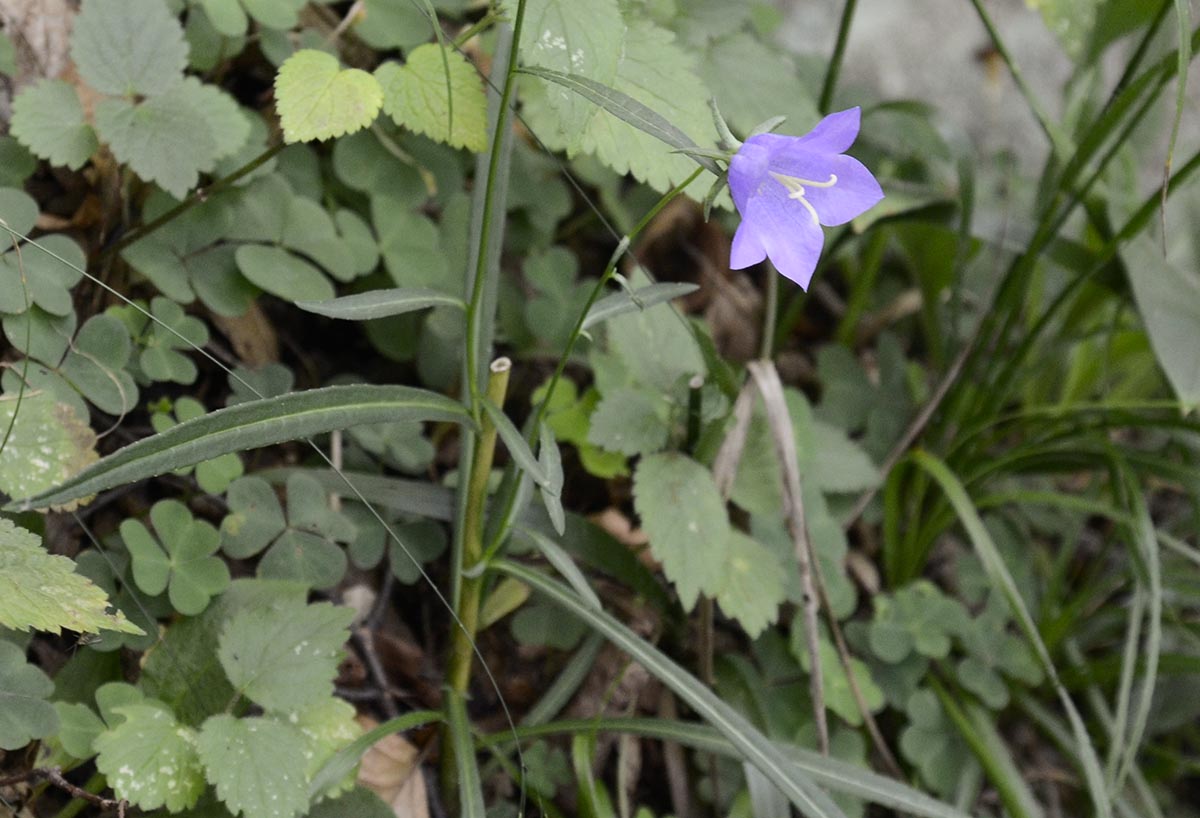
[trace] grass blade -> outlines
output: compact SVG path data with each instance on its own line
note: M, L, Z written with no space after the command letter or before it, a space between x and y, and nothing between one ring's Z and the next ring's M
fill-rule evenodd
M140 440L97 462L55 488L33 497L11 502L5 507L10 510L25 510L62 504L123 484L155 476L229 453L266 446L361 424L403 421L444 421L471 424L470 415L461 404L442 395L420 389L398 386L353 385L328 387L238 404L180 424L162 433Z
M1112 810L1099 760L1081 716L1061 681L1047 649L1006 565L960 481L941 460L924 451L915 451L912 456L912 461L925 470L941 487L967 533L991 583L1003 594L1013 617L1031 646L1057 694L1069 720L1088 791L1100 818L1111 818Z
M570 611L627 653L689 704L699 715L715 727L737 750L741 757L750 762L784 793L803 815L813 818L845 818L844 814L822 790L747 720L681 667L605 611L596 609L567 588L537 571L502 559L493 566L500 571L523 581L561 607Z

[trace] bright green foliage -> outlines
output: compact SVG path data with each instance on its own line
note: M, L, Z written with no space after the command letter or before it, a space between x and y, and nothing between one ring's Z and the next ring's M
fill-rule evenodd
M0 639L0 750L18 750L33 740L50 735L58 728L58 720L54 707L45 700L52 692L53 685L49 678L38 668L26 663L24 652L14 644Z
M213 596L220 593L229 585L230 575L226 564L214 554L220 549L220 535L216 528L204 521L194 519L185 505L177 500L161 500L153 506L150 513L157 539L138 520L128 519L120 525L120 533L133 559L133 576L139 588L150 595L158 595L166 589L173 608L186 615L196 615L204 610Z
M184 40L182 27L163 0L86 0L73 24L71 56L84 80L98 92L115 96L152 96L165 93L179 80L186 65L188 48Z
M735 529L730 534L727 558L723 567L724 577L715 598L724 613L737 621L751 638L757 638L767 626L775 621L779 605L785 600L782 566L773 552L747 535Z
M85 122L83 107L74 88L62 80L45 79L23 91L14 98L10 132L38 156L56 165L63 165L75 170L83 166L99 146L94 130Z
M341 699L330 697L315 705L304 709L295 720L289 718L286 723L298 729L304 736L306 743L303 752L306 760L305 775L310 780L330 757L356 739L364 731L355 719L356 713L354 706ZM355 778L352 772L343 781L339 782L324 793L325 797L333 797L353 787Z
M693 608L699 595L714 596L724 588L731 530L724 505L708 470L685 455L667 452L647 456L640 461L634 477L635 508L649 537L651 551L662 564L664 572L676 588L685 611Z
M167 708L148 702L116 708L115 713L125 719L94 740L97 769L106 776L109 785L117 796L145 810L151 810L163 806L172 813L194 807L205 787L204 771L197 753L197 735L194 730L178 723Z
M305 776L304 738L296 729L266 718L249 718L239 719L221 713L204 722L197 743L197 749L209 781L215 785L218 796L231 813L249 818L289 818L304 811L308 805L307 784Z
M7 437L0 455L0 490L15 498L30 497L72 476L97 459L95 434L79 417L71 406L57 402L51 393L44 391L27 391L23 394L0 395L0 428Z
M230 682L248 698L270 711L282 713L297 712L330 696L342 647L348 638L348 627L354 615L352 609L320 603L311 605L277 605L267 609L245 610L234 616L221 633L218 655Z
M961 603L943 593L927 580L919 580L899 590L892 597L881 593L873 597L875 612L868 633L871 652L886 662L898 664L914 652L932 659L944 659L949 653L954 635L961 632L968 622L968 615Z
M285 139L288 143L328 139L357 131L370 125L375 119L383 102L383 92L376 78L358 69L340 69L336 57L312 49L296 52L281 66L275 82L276 103Z
M521 47L522 58L530 64L569 73L579 74L606 85L614 84L625 35L625 27L616 0L602 0L581 4L565 0L527 0ZM595 105L563 88L546 88L546 101L554 111L560 141L573 144L596 113ZM511 17L515 14L517 3L513 0L504 0L503 6Z
M258 477L242 477L230 486L228 500L231 512L222 523L224 551L235 558L250 557L267 548L258 568L259 576L302 581L313 587L331 587L341 579L346 567L346 556L336 542L352 542L356 534L353 524L343 515L330 509L327 495L315 479L302 473L294 473L287 482L288 510L286 518L271 486Z
M547 412L546 421L558 440L575 445L578 449L582 465L590 474L604 478L628 474L625 456L617 452L605 451L589 442L590 418L601 397L595 389L589 389L580 399L575 383L565 378L559 381ZM535 405L543 399L546 385L536 390L531 399Z
M239 454L231 452L199 463L194 468L196 479L202 489L213 494L223 493L233 481L242 476L244 472L244 466ZM161 433L181 422L193 420L206 414L204 406L192 398L184 397L176 401L172 408L174 417L164 412L155 411L151 416L151 424L156 432ZM185 474L192 471L192 467L186 467L178 473Z
M486 126L487 106L483 87L473 65L458 53L429 42L410 51L404 66L389 61L376 69L375 76L383 90L383 109L397 124L438 141L477 152L483 151L487 144Z
M49 554L41 545L38 537L5 519L0 519L0 626L20 631L32 629L59 634L63 629L79 632L96 633L102 630L114 630L134 634L142 632L119 611L107 613L109 601L104 591L76 572L74 564L66 557Z

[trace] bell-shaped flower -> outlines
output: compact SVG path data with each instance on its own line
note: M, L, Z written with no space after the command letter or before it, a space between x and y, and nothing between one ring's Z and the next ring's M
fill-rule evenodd
M779 272L807 290L824 242L822 226L839 226L862 214L883 198L883 191L868 169L857 160L844 154L857 137L861 113L858 107L826 116L813 130L800 138L768 133L750 136L731 159L728 174L729 189L742 219L734 237L730 264L733 269L743 269L769 257Z

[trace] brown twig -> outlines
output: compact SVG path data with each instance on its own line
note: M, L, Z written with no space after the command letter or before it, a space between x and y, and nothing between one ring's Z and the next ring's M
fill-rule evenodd
M127 802L123 799L108 799L91 792L72 783L65 778L60 767L50 767L46 768L35 768L0 779L0 787L7 787L18 783L44 780L65 791L74 798L80 799L95 805L103 810L116 809L119 816L124 818Z
M362 654L368 669L382 695L380 699L382 708L389 720L398 717L400 713L389 680L380 660L374 644L374 633L369 627L359 627L353 633L354 639Z
M825 705L823 676L819 650L819 625L820 597L815 589L812 565L817 561L809 536L803 501L793 430L780 379L773 363L769 361L755 361L746 365L762 396L771 435L781 466L784 485L784 510L794 547L794 553L801 575L803 602L802 608L806 646L810 659L810 688L813 704L819 752L827 756L829 751L829 736Z

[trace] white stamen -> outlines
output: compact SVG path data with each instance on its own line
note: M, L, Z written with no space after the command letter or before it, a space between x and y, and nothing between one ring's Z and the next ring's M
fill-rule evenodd
M819 182L785 175L768 171L771 176L789 191L788 198L799 201L809 212L815 224L819 224L819 218L814 206L805 198L806 192L806 187L823 188L832 188L838 181L836 174L831 174L826 182Z

